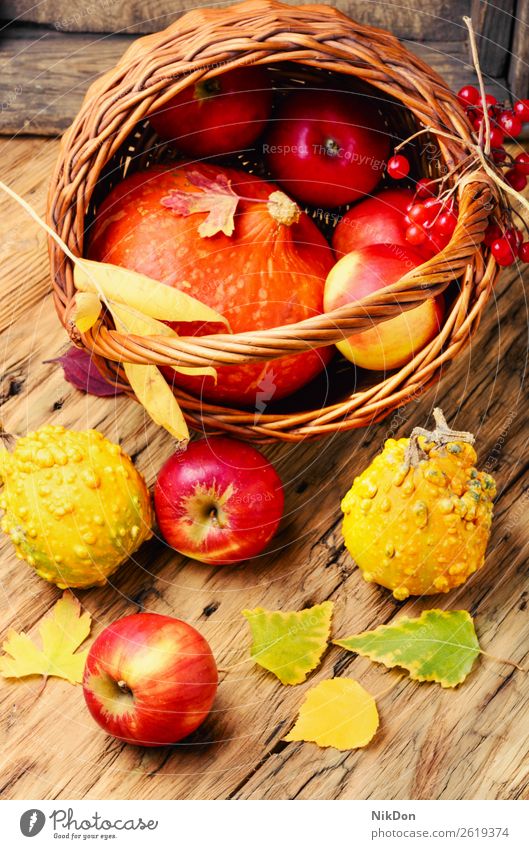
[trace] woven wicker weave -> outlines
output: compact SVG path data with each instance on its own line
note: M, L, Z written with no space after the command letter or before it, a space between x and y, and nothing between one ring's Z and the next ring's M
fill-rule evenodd
M253 0L223 9L191 11L162 32L139 39L126 51L117 67L93 84L75 121L64 137L60 156L50 189L48 221L75 254L82 255L86 215L93 215L98 202L129 169L150 165L153 133L145 119L183 87L246 63L288 68L300 65L357 78L401 104L416 127L426 125L458 136L459 143L432 135L439 154L437 162L422 168L450 170L467 156L471 129L457 100L437 74L385 31L359 25L328 5L289 6L267 0ZM56 308L60 318L74 340L95 351L98 365L113 381L117 378L129 392L119 361L196 366L230 364L270 359L334 342L438 294L457 278L459 286L439 335L406 366L373 385L351 393L351 387L326 406L288 412L283 401L280 412L270 411L256 419L254 413L210 404L179 390L176 395L191 427L228 432L260 441L279 439L295 441L339 430L361 427L380 419L437 380L443 367L461 351L476 328L497 274L497 265L481 245L487 221L497 199L494 187L484 173L477 171L458 183L459 221L450 243L445 250L392 285L353 305L288 326L262 331L188 338L138 337L117 333L110 321L80 338L70 320L75 291L72 264L53 242L49 242ZM356 373L350 366L351 385Z

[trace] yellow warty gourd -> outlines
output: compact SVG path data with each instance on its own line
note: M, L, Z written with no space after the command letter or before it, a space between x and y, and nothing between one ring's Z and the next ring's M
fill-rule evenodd
M0 507L4 512L0 527L11 537L18 558L25 560L40 576L62 588L71 587L83 588L104 583L111 574L152 535L153 515L149 493L144 480L126 453L95 430L77 432L50 425L19 439L12 454L0 446L0 477L3 483L0 499Z
M391 590L396 599L403 600L412 595L428 595L446 592L464 583L483 563L492 520L492 503L496 493L495 481L490 474L476 470L476 454L471 433L450 431L440 410L434 410L437 428L431 432L416 428L410 439L387 439L383 450L354 482L341 504L344 515L343 533L346 546L368 582L375 582Z

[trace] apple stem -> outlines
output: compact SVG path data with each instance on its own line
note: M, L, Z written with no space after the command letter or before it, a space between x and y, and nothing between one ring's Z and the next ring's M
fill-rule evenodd
M132 695L132 691L125 681L124 680L120 680L116 682L118 687L124 694L128 694Z

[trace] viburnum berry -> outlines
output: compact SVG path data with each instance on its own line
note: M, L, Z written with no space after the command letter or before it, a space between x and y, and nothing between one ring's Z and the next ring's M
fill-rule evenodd
M516 252L506 237L502 237L494 241L491 246L491 252L499 266L510 266L516 257Z
M502 164L507 158L507 152L504 147L500 147L492 151L492 158L496 164Z
M491 147L496 148L500 148L503 144L504 139L504 135L500 128L496 126L492 126L490 129L490 143Z
M409 174L410 168L410 164L408 160L405 156L399 154L393 156L388 160L387 167L388 174L394 179L398 180L403 179Z
M431 226L437 217L443 210L443 205L441 201L435 197L425 199L424 206L428 213L427 224L429 226Z
M518 256L521 261L528 263L529 261L529 242L523 242L518 248Z
M529 122L529 99L523 99L516 102L513 107L513 111L522 122Z
M516 251L523 241L523 236L522 232L518 229L514 227L509 227L505 232L505 237L513 248Z
M408 212L408 216L410 221L416 224L423 225L429 220L430 214L428 209L424 203L417 203L412 205Z
M457 222L457 218L453 212L449 211L442 211L433 225L434 230L439 234L445 236L451 236L455 229Z
M516 137L522 132L522 122L518 116L510 110L506 110L499 115L498 122L499 126L503 129L504 133L512 137Z
M514 189L519 192L523 190L526 186L527 182L527 177L521 171L516 168L512 168L507 171L504 176L505 181Z
M498 102L497 98L493 95L489 93L488 92L485 96L485 102L487 106L495 106L499 103Z
M425 198L432 197L434 193L435 181L427 178L420 178L416 184L416 194L418 198Z
M493 242L501 238L502 236L502 231L498 224L494 223L490 223L487 227L485 231L484 238L484 244L489 247L491 246Z
M529 152L524 151L515 157L514 166L515 170L525 175L529 175Z
M406 240L412 245L418 245L422 244L425 240L427 235L423 228L417 225L412 223L407 227L405 235Z
M471 85L466 85L460 89L457 96L461 104L465 106L469 106L477 104L480 100L480 96L479 92L477 88Z

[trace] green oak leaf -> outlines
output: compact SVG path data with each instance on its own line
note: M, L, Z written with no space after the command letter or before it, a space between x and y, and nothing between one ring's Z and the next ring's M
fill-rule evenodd
M295 685L305 681L308 673L317 667L328 644L334 603L327 601L301 611L269 611L263 608L242 611L249 624L253 640L251 648L251 655L257 663L277 676L283 684Z
M334 642L335 644L381 663L390 668L397 666L408 670L411 678L418 681L435 681L445 688L454 687L463 682L471 670L475 660L481 651L472 618L468 612L463 610L456 611L428 610L415 619L401 617L393 624L380 626L372 631L368 631Z

